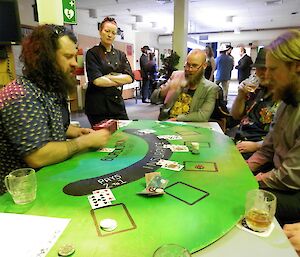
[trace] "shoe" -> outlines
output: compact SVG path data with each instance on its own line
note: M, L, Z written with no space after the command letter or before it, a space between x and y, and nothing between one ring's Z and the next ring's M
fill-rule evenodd
M150 103L150 101L146 100L142 100L142 103Z

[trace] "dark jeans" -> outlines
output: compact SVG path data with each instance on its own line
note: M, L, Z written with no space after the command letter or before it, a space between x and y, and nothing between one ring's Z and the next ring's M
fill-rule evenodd
M277 198L277 205L276 212L275 216L282 227L285 224L295 223L300 221L300 191L291 192L275 190L271 189L264 189L274 194Z
M149 79L147 79L143 78L142 83L142 101L147 101L145 100L150 98L149 91L149 87L150 83Z

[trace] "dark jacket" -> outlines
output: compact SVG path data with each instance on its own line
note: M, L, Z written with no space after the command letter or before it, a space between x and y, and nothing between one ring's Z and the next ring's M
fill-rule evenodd
M238 69L238 79L239 83L246 79L250 76L251 66L253 63L251 57L247 55L245 55L238 61L238 65L234 68Z

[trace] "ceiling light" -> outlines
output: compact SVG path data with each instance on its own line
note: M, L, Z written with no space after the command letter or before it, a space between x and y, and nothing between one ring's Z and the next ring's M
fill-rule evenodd
M270 6L278 5L282 5L283 3L283 1L281 0L269 0L265 2L265 5Z

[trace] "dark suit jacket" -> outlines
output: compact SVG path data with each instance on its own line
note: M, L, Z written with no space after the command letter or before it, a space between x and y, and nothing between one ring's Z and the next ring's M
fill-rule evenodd
M148 59L146 55L144 54L142 54L140 58L140 65L141 71L141 75L143 79L148 79L148 68L147 63L148 65Z
M253 63L250 56L246 55L244 55L238 62L238 66L237 64L236 69L238 69L238 80L240 84L243 80L244 80L250 76L251 66Z

